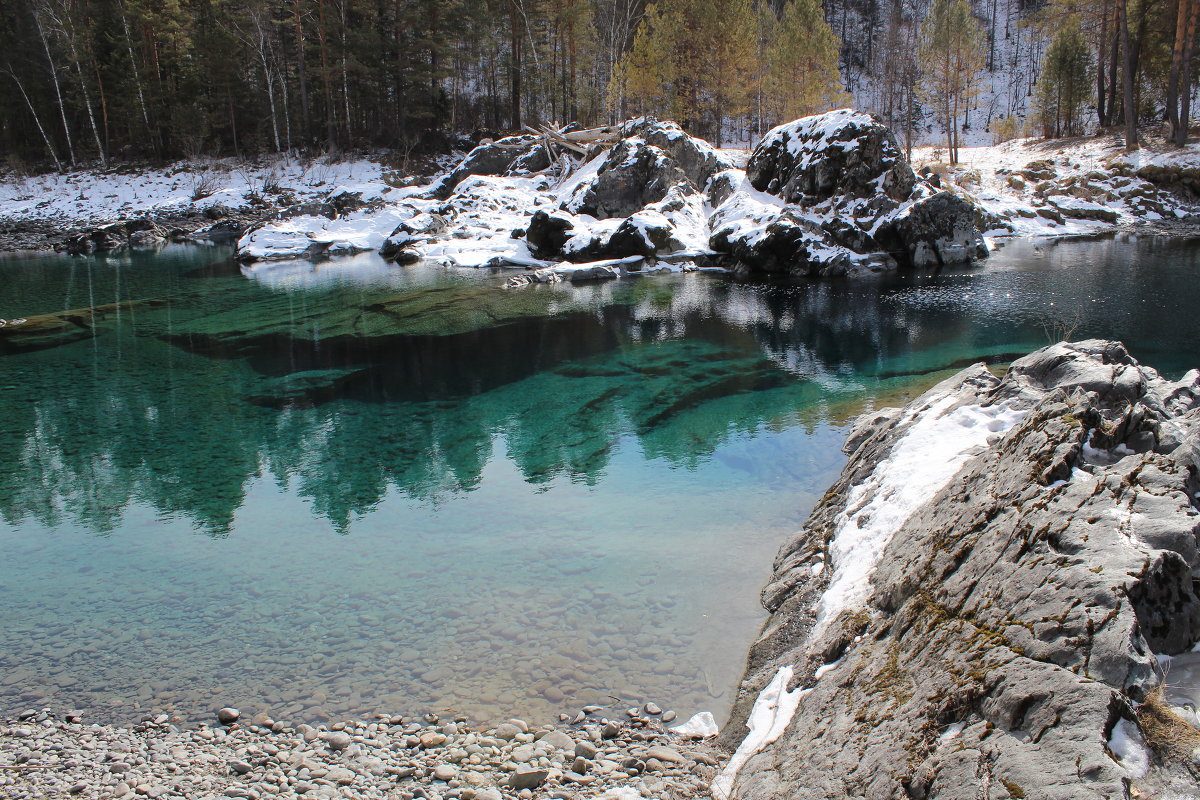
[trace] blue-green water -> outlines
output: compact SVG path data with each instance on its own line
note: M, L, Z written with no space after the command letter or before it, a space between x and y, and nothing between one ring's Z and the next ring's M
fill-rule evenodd
M0 318L30 320L0 331L0 702L0 715L46 704L124 721L163 708L190 722L228 703L299 722L377 712L457 711L485 721L517 714L540 720L587 703L652 698L683 713L727 710L747 649L763 617L756 600L778 544L798 526L844 462L839 449L848 420L867 406L899 403L959 366L980 358L1002 361L1046 343L1058 331L1124 338L1138 357L1174 376L1197 364L1197 242L1146 238L1009 245L976 272L846 283L745 285L705 273L504 291L500 274L386 266L372 255L318 265L281 265L255 280L242 275L223 250L184 247L108 259L31 258L0 260Z

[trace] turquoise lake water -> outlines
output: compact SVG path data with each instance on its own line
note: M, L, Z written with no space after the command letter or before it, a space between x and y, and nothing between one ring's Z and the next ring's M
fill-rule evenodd
M515 715L541 721L588 703L652 699L681 713L728 711L748 647L764 617L757 600L777 547L803 520L845 461L840 446L852 416L872 406L900 403L974 359L1006 362L1069 329L1073 335L1123 338L1137 357L1175 377L1200 362L1196 240L1127 237L1096 241L1012 243L970 272L828 283L742 283L703 273L504 290L502 274L387 265L372 255L315 265L281 265L247 278L220 248L182 247L110 258L37 257L0 259L0 319L27 318L0 339L0 716L43 705L84 710L91 719L129 721L163 709L191 724L227 704L299 723L374 713L461 712L482 723Z

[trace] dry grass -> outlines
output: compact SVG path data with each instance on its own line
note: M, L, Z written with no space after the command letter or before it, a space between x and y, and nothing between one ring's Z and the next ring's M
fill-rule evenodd
M1166 700L1162 685L1152 691L1137 711L1138 724L1148 745L1163 759L1190 761L1193 749L1200 746L1200 731L1175 714Z

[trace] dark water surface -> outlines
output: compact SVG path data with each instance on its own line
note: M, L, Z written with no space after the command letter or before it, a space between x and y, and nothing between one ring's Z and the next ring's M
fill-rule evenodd
M41 705L84 709L93 718L127 720L164 708L191 722L228 703L299 722L375 712L460 711L482 722L517 714L540 720L586 703L651 698L686 713L728 710L747 648L764 616L756 600L777 547L803 520L844 462L839 449L849 419L868 406L901 403L953 369L983 357L1000 362L1044 344L1058 331L1125 339L1139 358L1174 376L1197 364L1197 242L1146 238L1010 245L973 273L838 283L750 285L705 273L503 291L503 275L387 266L373 255L318 265L279 265L250 280L220 250L182 247L112 258L43 257L0 260L0 317L29 319L0 337L0 716Z

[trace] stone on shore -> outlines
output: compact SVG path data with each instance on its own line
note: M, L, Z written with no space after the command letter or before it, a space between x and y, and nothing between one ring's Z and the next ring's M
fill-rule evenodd
M374 722L338 722L328 726L240 725L217 729L179 730L162 713L133 728L71 723L46 711L35 711L22 724L0 722L0 765L27 766L31 769L0 770L0 796L7 798L78 797L96 800L125 797L272 798L283 800L354 797L369 800L400 798L499 800L504 796L553 799L636 792L646 797L668 794L684 799L705 793L707 779L684 764L646 758L645 752L667 753L675 739L656 722L645 721L622 728L618 737L599 743L584 741L594 724L583 719L580 729L540 727L518 719L492 729L475 730L463 722L441 723L435 715L427 715L424 724L381 715ZM419 745L429 734L443 738L442 746L429 751ZM510 740L495 735L504 726L516 733ZM576 750L597 757L595 763L577 754ZM653 764L658 772L644 773Z

